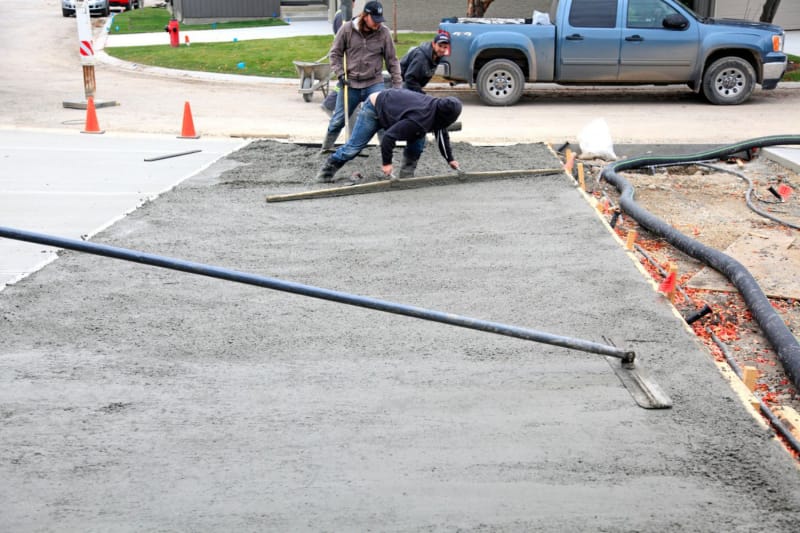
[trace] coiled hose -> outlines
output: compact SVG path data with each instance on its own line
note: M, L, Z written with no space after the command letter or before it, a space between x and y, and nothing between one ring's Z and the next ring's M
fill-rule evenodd
M622 210L634 219L638 224L668 241L671 245L724 275L740 292L746 304L773 348L785 371L796 390L800 391L800 344L771 304L749 271L738 261L683 234L636 203L634 199L634 187L617 172L673 162L685 162L724 158L741 151L768 146L800 144L800 135L780 135L756 138L712 150L694 154L674 156L661 156L649 155L611 163L602 170L601 177L615 187L620 193L619 203Z

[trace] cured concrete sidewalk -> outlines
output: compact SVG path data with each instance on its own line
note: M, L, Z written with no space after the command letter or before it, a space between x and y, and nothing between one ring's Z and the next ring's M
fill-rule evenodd
M0 129L0 154L3 164L0 174L0 224L71 238L91 237L185 179L198 174L205 168L247 142L239 139L194 139L190 141L165 136L97 135ZM0 239L0 287L18 280L41 268L57 258L57 251L53 248ZM144 160L188 151L196 153L149 162Z

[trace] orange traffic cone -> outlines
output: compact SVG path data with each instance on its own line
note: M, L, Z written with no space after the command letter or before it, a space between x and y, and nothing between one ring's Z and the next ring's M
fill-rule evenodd
M93 97L89 97L88 99L86 120L85 125L85 129L80 132L82 133L103 134L105 130L100 130L99 126Z
M188 101L186 103L185 101L182 130L181 135L177 138L187 138L196 139L200 137L200 136L196 134L193 122L190 105Z

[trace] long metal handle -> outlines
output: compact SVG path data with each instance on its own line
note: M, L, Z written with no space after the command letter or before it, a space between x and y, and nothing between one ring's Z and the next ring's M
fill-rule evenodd
M634 363L635 353L612 346L581 339L559 336L530 329L483 320L336 291L228 269L220 267L176 259L118 247L48 235L8 227L0 226L0 237L52 246L102 256L231 281L382 311L521 339L619 358L624 363Z

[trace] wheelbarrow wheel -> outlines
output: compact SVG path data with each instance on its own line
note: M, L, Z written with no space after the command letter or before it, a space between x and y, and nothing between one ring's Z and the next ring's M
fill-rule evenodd
M302 94L302 95L305 102L311 102L313 97L313 92L309 89L311 89L313 80L309 77L307 77L302 80L302 89L306 89L309 91Z

